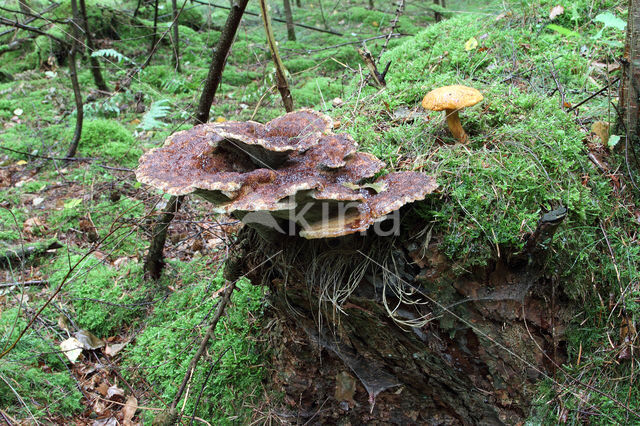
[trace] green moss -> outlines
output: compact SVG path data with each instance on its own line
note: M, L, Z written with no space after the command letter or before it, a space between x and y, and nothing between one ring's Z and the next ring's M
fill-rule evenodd
M193 264L175 264L184 280L182 289L172 294L161 304L156 305L153 311L145 320L146 328L137 336L136 343L127 348L125 358L131 372L131 379L136 380L139 376L153 385L156 392L165 403L171 401L202 338L213 310L219 298L213 298L211 293L226 283L219 273L212 281L195 280L191 269L198 266ZM191 381L191 389L201 389L207 372L221 354L222 357L206 385L196 414L216 424L231 424L248 420L250 415L246 404L259 385L263 375L259 348L248 335L256 328L254 313L260 312L262 289L242 280L232 298L232 303L218 325L216 336L206 354L200 361ZM184 413L193 413L196 395L189 395Z
M118 122L113 120L98 119L84 122L81 140L79 144L79 151L85 155L90 156L101 156L118 162L126 167L130 167L135 166L142 152L131 132Z
M53 412L61 416L69 416L81 411L83 407L80 403L82 396L63 359L57 352L57 347L54 342L31 328L21 339L13 350L5 357L0 360L0 368L3 380L0 380L0 404L11 416L26 417L22 403L18 398L18 394L29 408L30 412L37 418ZM15 340L19 332L26 327L27 323L23 316L24 312L13 308L3 312L0 316L0 347L4 348Z
M79 328L87 330L102 338L106 338L120 331L125 324L129 325L143 314L146 307L147 293L142 280L142 265L130 262L118 270L100 261L93 256L89 256L76 267L64 287L66 302L71 304L73 311L72 315ZM80 260L81 256L73 255L68 258L61 256L51 267L50 284L51 288L56 288L62 281L69 271L69 265L73 266Z
M292 96L298 107L318 105L319 109L325 109L323 102L330 105L332 99L341 95L343 87L341 82L325 77L320 77L308 80L305 84L299 85L292 89Z

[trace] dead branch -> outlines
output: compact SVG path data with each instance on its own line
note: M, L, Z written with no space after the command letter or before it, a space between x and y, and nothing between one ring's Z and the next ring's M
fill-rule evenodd
M398 0L395 16L391 23L389 33L386 37L385 42L380 51L379 60L386 49L389 42L397 26L399 19L403 12L405 4L404 0Z
M309 29L315 31L332 34L334 35L343 36L344 34L332 30L319 28L303 24L293 23L293 25L303 28ZM225 9L229 10L232 9L228 6L219 5L199 0L190 0L194 3L211 6L211 7ZM254 12L246 11L245 14L258 17L260 15ZM273 18L271 19L277 22L286 23L286 20L278 18Z
M260 0L260 5L262 13L262 19L269 47L276 70L276 77L277 87L281 95L286 112L293 112L293 101L285 73L285 69L280 57L276 44L272 28L268 11L268 5L266 4L266 0Z

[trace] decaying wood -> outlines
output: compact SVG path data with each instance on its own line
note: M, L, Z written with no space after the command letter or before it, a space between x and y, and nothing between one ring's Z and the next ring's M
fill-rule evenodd
M285 415L320 424L348 421L352 423L423 424L437 420L437 424L516 424L528 416L537 381L552 374L552 364L566 359L563 350L564 328L572 316L571 308L559 301L550 305L547 301L562 291L548 284L543 267L551 237L566 214L566 210L559 209L542 216L537 230L531 237L524 258L541 257L530 262L500 258L493 264L460 277L454 274L452 265L439 250L439 237L433 236L425 244L424 239L407 237L385 240L374 235L345 237L329 240L305 240L293 237L271 244L253 236L251 253L245 257L244 268L252 282L269 286L270 314L277 320L269 335L273 352L272 367L279 374L270 384L273 390L283 392L289 405L279 411ZM255 267L279 249L284 253L261 268ZM344 381L353 383L355 391L343 392Z
M0 254L0 268L16 267L22 263L27 263L32 260L44 255L50 250L57 249L63 247L56 241L43 243L38 243L20 246L15 248L4 249Z
M625 133L627 142L626 146L634 152L640 149L640 0L629 0L629 10L626 41L624 55L622 63L622 72L619 99L620 99L619 108L620 115L619 126Z
M386 67L381 74L378 70L375 61L370 53L367 48L363 44L363 47L358 49L358 52L362 58L370 72L374 86L382 88L386 86L385 76L390 66L391 62L387 63Z

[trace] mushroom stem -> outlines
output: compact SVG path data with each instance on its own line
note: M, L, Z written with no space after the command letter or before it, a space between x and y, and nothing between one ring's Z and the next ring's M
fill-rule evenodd
M462 127L459 119L458 110L456 109L445 109L445 115L448 126L451 132L456 139L462 143L466 143L468 139L468 136Z

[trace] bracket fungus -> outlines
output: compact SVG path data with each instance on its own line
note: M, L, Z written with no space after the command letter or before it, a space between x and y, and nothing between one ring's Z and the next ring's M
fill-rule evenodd
M476 104L483 100L483 95L476 89L461 85L452 85L438 88L431 91L422 99L422 107L428 110L437 111L445 110L445 117L449 128L454 137L459 141L464 143L468 140L468 136L462 127L459 118L458 111L462 109Z
M349 135L332 133L332 120L326 115L306 109L286 114L267 123L245 122L206 123L171 135L162 147L154 149L142 156L136 174L138 180L173 195L195 194L201 196L213 204L213 212L231 214L259 230L291 232L297 227L299 236L310 239L342 236L365 230L405 204L422 199L437 188L434 178L418 172L395 172L381 177L371 183L366 182L383 169L383 163L373 155L357 151L357 144Z

